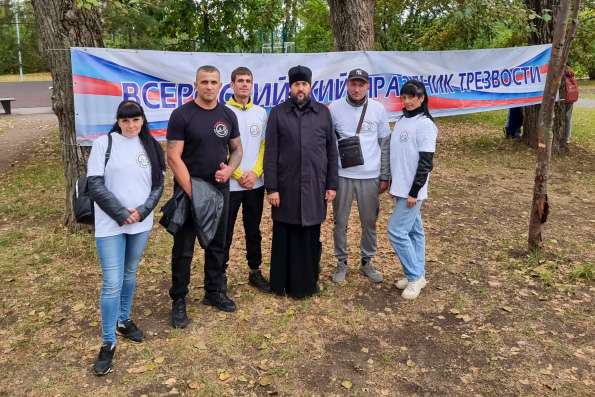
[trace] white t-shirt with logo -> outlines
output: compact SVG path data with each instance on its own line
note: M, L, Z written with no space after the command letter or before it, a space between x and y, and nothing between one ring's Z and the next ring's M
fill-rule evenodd
M378 178L380 174L381 156L381 150L379 144L378 139L388 137L391 132L387 113L383 105L377 101L372 99L368 99L368 105L360 133L359 135L364 161L363 165L351 167L343 169L339 160L338 176L355 179L365 179ZM346 97L332 102L329 107L335 129L339 134L341 138L351 137L355 135L357 127L363 108L363 106L356 107L349 104Z
M402 117L397 121L391 137L390 148L390 158L392 182L390 190L390 194L398 197L407 198L413 183L417 169L419 160L419 152L435 152L437 134L438 130L434 122L423 114L420 114L410 118ZM417 199L422 200L427 199L429 176L428 174L428 179L418 193Z
M265 138L267 118L266 110L260 106L254 105L247 109L243 110L228 104L227 107L232 110L237 117L243 154L240 167L244 172L252 170L256 163L261 145ZM247 189L242 187L236 179L230 177L230 191L242 191ZM253 188L254 189L258 188L264 185L264 181L261 175L257 180Z
M108 144L108 139L107 135L101 137L94 141L88 163L87 176L104 176L104 182L106 187L120 202L125 208L136 208L144 203L150 194L152 183L150 162L139 137L127 138L118 133L112 133L112 144L110 158L104 170L105 154ZM151 230L153 223L153 211L141 222L120 226L95 203L95 237L106 237L121 234L135 234Z

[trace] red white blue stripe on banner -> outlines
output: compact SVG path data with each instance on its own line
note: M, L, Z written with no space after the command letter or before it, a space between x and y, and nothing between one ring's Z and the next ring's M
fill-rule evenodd
M370 76L369 96L381 102L394 119L401 114L400 88L409 78L423 81L428 92L431 111L436 117L494 110L541 103L551 49L550 45L495 49L422 52L354 52L299 54L244 54L192 53L91 48L71 48L71 54L77 140L81 145L89 145L97 137L108 132L114 122L117 105L126 98L139 102L145 109L151 131L159 140L165 137L169 116L173 109L194 98L193 83L197 67L206 63L220 68L223 85L219 100L224 101L232 94L229 82L231 71L241 65L251 69L254 75L253 101L269 110L286 99L289 91L286 73L289 68L299 64L308 66L313 70L312 95L316 100L327 104L346 95L346 77L350 69L359 68L367 70Z

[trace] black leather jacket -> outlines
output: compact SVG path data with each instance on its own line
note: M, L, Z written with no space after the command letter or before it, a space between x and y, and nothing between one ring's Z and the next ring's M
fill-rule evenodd
M87 178L88 188L90 196L106 214L116 221L121 227L130 215L130 213L127 208L123 206L113 193L108 190L105 185L103 176L91 176ZM136 208L141 217L141 221L147 217L155 207L159 201L164 189L163 178L161 184L157 186L152 187L150 194L144 203Z
M418 164L414 180L410 189L409 196L417 198L419 190L424 186L428 178L429 173L433 170L433 157L434 153L430 152L419 152L419 157Z
M176 184L173 196L161 209L163 215L159 221L161 225L165 227L167 231L173 235L179 232L191 216L197 238L202 248L206 249L214 237L216 233L223 212L224 202L224 194L210 183L195 177L191 177L192 195L192 199Z

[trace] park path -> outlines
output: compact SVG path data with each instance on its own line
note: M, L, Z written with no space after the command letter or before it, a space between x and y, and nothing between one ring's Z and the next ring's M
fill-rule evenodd
M42 144L45 138L58 129L58 121L56 116L52 113L46 113L44 114L16 115L0 115L0 175L30 157L34 151L35 146Z

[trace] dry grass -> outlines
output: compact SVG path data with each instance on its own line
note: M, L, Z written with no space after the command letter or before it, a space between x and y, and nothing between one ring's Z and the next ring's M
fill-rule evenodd
M23 81L27 82L32 81L52 81L51 74L48 72L40 72L38 73L28 73L23 75L23 80L21 80L19 74L10 74L0 75L0 83L7 82L18 82Z
M114 373L104 378L93 377L90 368L100 343L98 297L101 279L91 235L81 232L72 234L60 227L62 194L57 138L46 148L39 147L33 163L0 176L0 279L4 285L0 300L0 396L72 396L76 395L117 396L163 395L173 391L183 395L212 396L272 395L295 396L368 395L372 396L419 395L501 396L518 395L585 396L593 392L595 356L593 310L594 283L584 276L595 261L595 203L595 152L582 146L572 146L572 156L553 161L550 194L553 209L548 220L546 249L542 256L529 255L525 249L534 165L534 152L502 139L498 127L466 119L441 120L436 168L431 179L430 199L423 208L428 242L428 286L416 302L404 302L392 284L402 273L385 233L392 202L384 195L379 222L379 246L376 262L385 274L385 284L373 286L353 269L345 286L332 285L332 217L323 225L322 294L307 300L294 300L259 294L245 284L247 268L241 226L234 244L230 269L231 294L241 309L235 314L223 314L201 305L202 254L195 256L189 309L193 322L186 331L171 330L168 323L171 236L156 226L139 271L134 317L149 337L140 345L119 341ZM359 226L355 211L349 237L351 264L358 263ZM268 265L271 223L266 209L263 224L266 270Z

